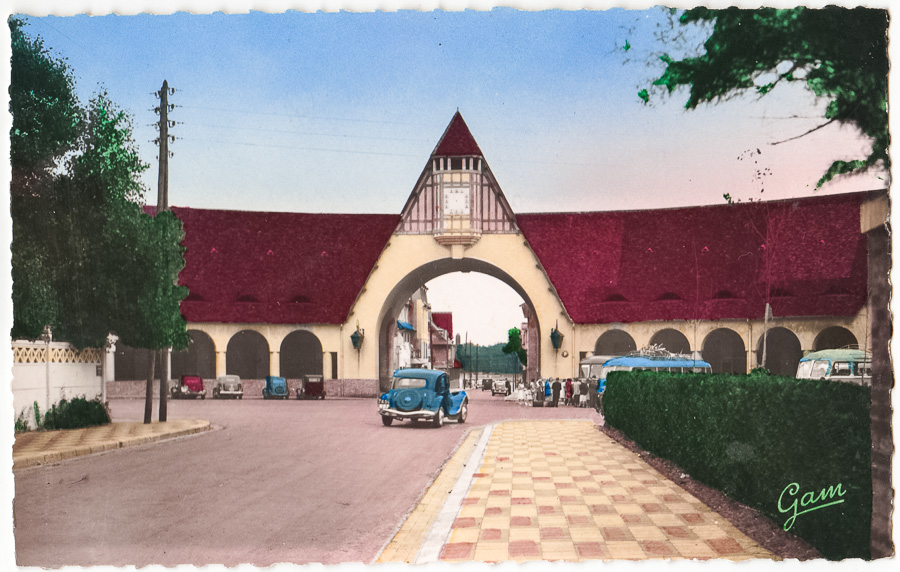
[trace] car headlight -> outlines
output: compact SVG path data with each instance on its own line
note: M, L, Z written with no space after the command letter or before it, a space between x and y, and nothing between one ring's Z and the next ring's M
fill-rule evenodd
M387 409L389 406L389 401L387 400L379 400L378 405L379 409Z

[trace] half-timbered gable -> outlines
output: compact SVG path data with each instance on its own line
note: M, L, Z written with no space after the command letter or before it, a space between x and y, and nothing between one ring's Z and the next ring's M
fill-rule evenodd
M483 234L517 232L515 218L480 149L459 112L457 111L434 150L402 212L402 219L397 232L401 234L432 234L440 244L475 244Z

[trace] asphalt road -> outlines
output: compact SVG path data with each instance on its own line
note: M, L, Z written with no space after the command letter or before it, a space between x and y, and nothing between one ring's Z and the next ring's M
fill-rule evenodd
M129 448L15 472L14 522L17 563L21 566L110 565L244 564L370 562L390 539L470 427L516 418L599 418L591 409L524 407L478 390L470 390L471 410L466 424L448 423L440 429L407 422L383 427L372 399L310 401L250 399L169 401L169 417L209 419L217 429L203 434ZM140 420L144 412L142 400L114 400L111 405L114 421Z

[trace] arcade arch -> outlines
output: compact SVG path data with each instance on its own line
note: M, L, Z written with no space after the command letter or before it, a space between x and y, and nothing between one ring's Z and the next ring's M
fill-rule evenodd
M813 346L815 351L830 349L839 349L848 346L857 346L858 342L854 334L845 328L838 326L834 326L823 329L816 337Z
M718 328L709 333L704 341L701 354L704 361L710 364L714 373L729 373L744 374L747 370L746 348L743 340L739 334L729 328Z
M187 349L183 351L173 351L171 358L171 378L176 379L183 375L197 375L205 379L212 379L216 377L215 362L215 344L208 334L199 330L188 330L190 341Z
M378 316L378 352L379 382L382 390L386 388L392 374L390 370L392 346L396 327L396 317L415 291L428 282L438 277L455 272L469 273L475 272L487 275L502 281L515 291L529 307L533 316L535 306L523 287L502 269L486 261L468 257L459 259L445 258L426 263L411 271L398 281L385 298ZM541 333L538 319L528 324L532 330L530 336L534 343L534 351L528 351L529 362L536 359L538 372L540 372L541 346Z
M243 379L264 379L269 373L269 345L263 335L253 330L243 330L233 335L227 344L226 359L226 373L239 376Z
M803 355L800 341L794 332L784 327L776 327L768 330L768 334L761 335L757 344L757 365L762 367L763 355L763 342L765 338L766 356L766 362L765 366L772 374L791 377L795 376L799 362Z
M691 354L690 343L683 333L675 329L668 328L659 331L654 334L650 341L650 345L657 345L661 346L666 350L673 353L682 354Z
M287 335L282 342L280 348L280 376L291 379L298 379L305 375L323 375L323 352L322 345L318 337L311 332L304 330L296 330Z
M637 350L637 346L632 336L623 330L611 329L599 336L595 344L594 351L594 355L623 355Z

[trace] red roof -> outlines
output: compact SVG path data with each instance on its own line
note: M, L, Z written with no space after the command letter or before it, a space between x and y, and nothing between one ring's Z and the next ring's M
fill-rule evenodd
M873 193L853 193L765 203L754 203L656 210L580 213L519 214L516 221L547 273L569 315L577 323L598 323L696 319L763 318L767 291L775 316L855 315L865 303L867 294L867 240L860 230L860 203Z
M481 151L459 111L457 111L451 121L438 143L431 156L483 156Z
M182 313L188 322L305 323L343 323L383 249L399 222L399 215L314 214L230 211L173 207L173 211L185 226L186 265L179 277L179 282L190 289L190 295L181 304Z
M448 332L448 337L452 342L453 338L453 333L452 312L432 312L432 319L435 325Z

